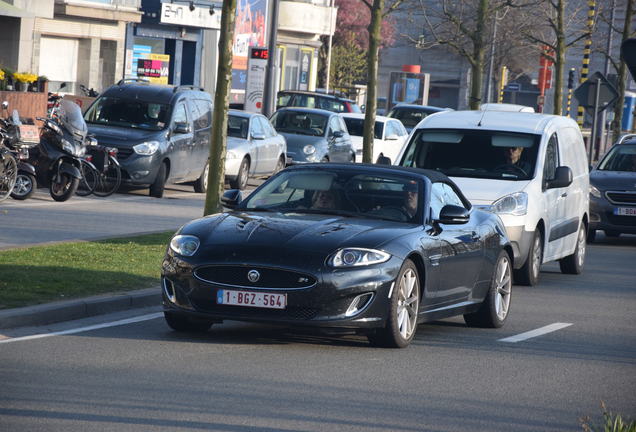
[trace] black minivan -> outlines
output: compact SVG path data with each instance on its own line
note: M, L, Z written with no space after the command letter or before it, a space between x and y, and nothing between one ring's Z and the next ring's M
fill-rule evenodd
M162 198L166 182L178 183L193 182L195 192L204 192L207 187L208 157L212 118L212 99L208 93L196 87L159 85L136 81L123 80L104 91L87 110L84 115L90 134L95 136L99 144L117 148L122 171L122 183L134 186L150 187L150 196Z

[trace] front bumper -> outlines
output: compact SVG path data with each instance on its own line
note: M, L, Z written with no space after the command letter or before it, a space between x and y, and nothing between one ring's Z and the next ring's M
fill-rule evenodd
M505 226L509 241L513 250L514 260L514 268L517 269L521 268L526 262L528 258L531 245L534 238L534 232L530 231L526 231L524 225L510 226Z
M636 206L625 204L614 204L609 202L603 195L599 198L590 195L590 213L589 230L603 230L614 231L619 233L636 234L636 216L623 216L614 214L616 209L620 207L636 208Z
M154 182L162 162L162 158L159 152L149 156L143 155L139 155L134 152L124 159L118 159L122 170L122 183L132 185L137 185L146 186L150 185Z
M163 304L164 310L200 318L204 317L213 321L232 320L274 323L301 326L350 329L368 329L384 327L389 307L389 294L399 271L400 259L394 258L382 265L363 268L342 270L328 269L313 274L316 283L306 288L262 288L245 286L247 282L242 276L256 266L237 264L242 270L237 272L237 280L241 280L241 285L232 286L201 280L192 271L198 268L185 264L180 258L167 256L163 263L162 280ZM220 289L281 294L286 294L287 304L285 309L273 309L217 304L217 294ZM279 267L273 270L308 273L305 269L283 268ZM351 311L352 305L360 295L365 300Z

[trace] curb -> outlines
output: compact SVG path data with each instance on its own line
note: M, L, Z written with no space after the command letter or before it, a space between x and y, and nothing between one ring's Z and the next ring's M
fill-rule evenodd
M161 302L161 291L159 285L157 287L121 293L89 297L85 298L5 310L0 310L0 329L29 326L36 326L78 319L125 310L150 306L159 306Z

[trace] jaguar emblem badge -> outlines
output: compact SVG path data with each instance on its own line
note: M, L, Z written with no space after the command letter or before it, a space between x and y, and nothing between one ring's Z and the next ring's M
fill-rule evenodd
M257 282L260 278L260 273L256 270L251 270L247 273L247 277L249 281L253 283Z

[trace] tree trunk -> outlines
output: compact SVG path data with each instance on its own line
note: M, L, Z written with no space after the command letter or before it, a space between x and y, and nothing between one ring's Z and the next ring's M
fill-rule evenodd
M471 63L471 87L469 105L471 110L478 110L481 104L483 73L484 66L485 52L484 38L485 32L486 17L489 5L489 0L480 0L477 14L476 31L472 34L473 48L473 58L474 62Z
M614 141L620 136L622 128L622 120L625 97L627 70L625 61L621 60L618 72L618 91L619 97L614 107L614 118L612 130L612 137ZM624 25L622 37L622 41L624 41L630 37L631 29L631 23L633 15L634 0L628 0L626 9Z
M374 0L371 12L371 21L368 28L369 36L369 47L367 69L368 80L366 100L365 117L363 133L363 162L368 163L372 163L373 153L374 128L376 116L377 98L377 86L379 45L381 34L382 15L384 8L384 0Z
M554 79L552 85L554 87L553 114L558 115L563 115L563 78L566 54L565 27L564 20L565 8L565 4L564 0L559 0L557 7L557 24L558 30L556 36L556 46L554 70Z
M218 68L214 104L213 123L209 156L208 187L206 193L206 199L203 216L222 211L221 197L224 191L225 175L225 166L227 131L227 116L232 73L232 56L237 0L223 0L219 46Z

